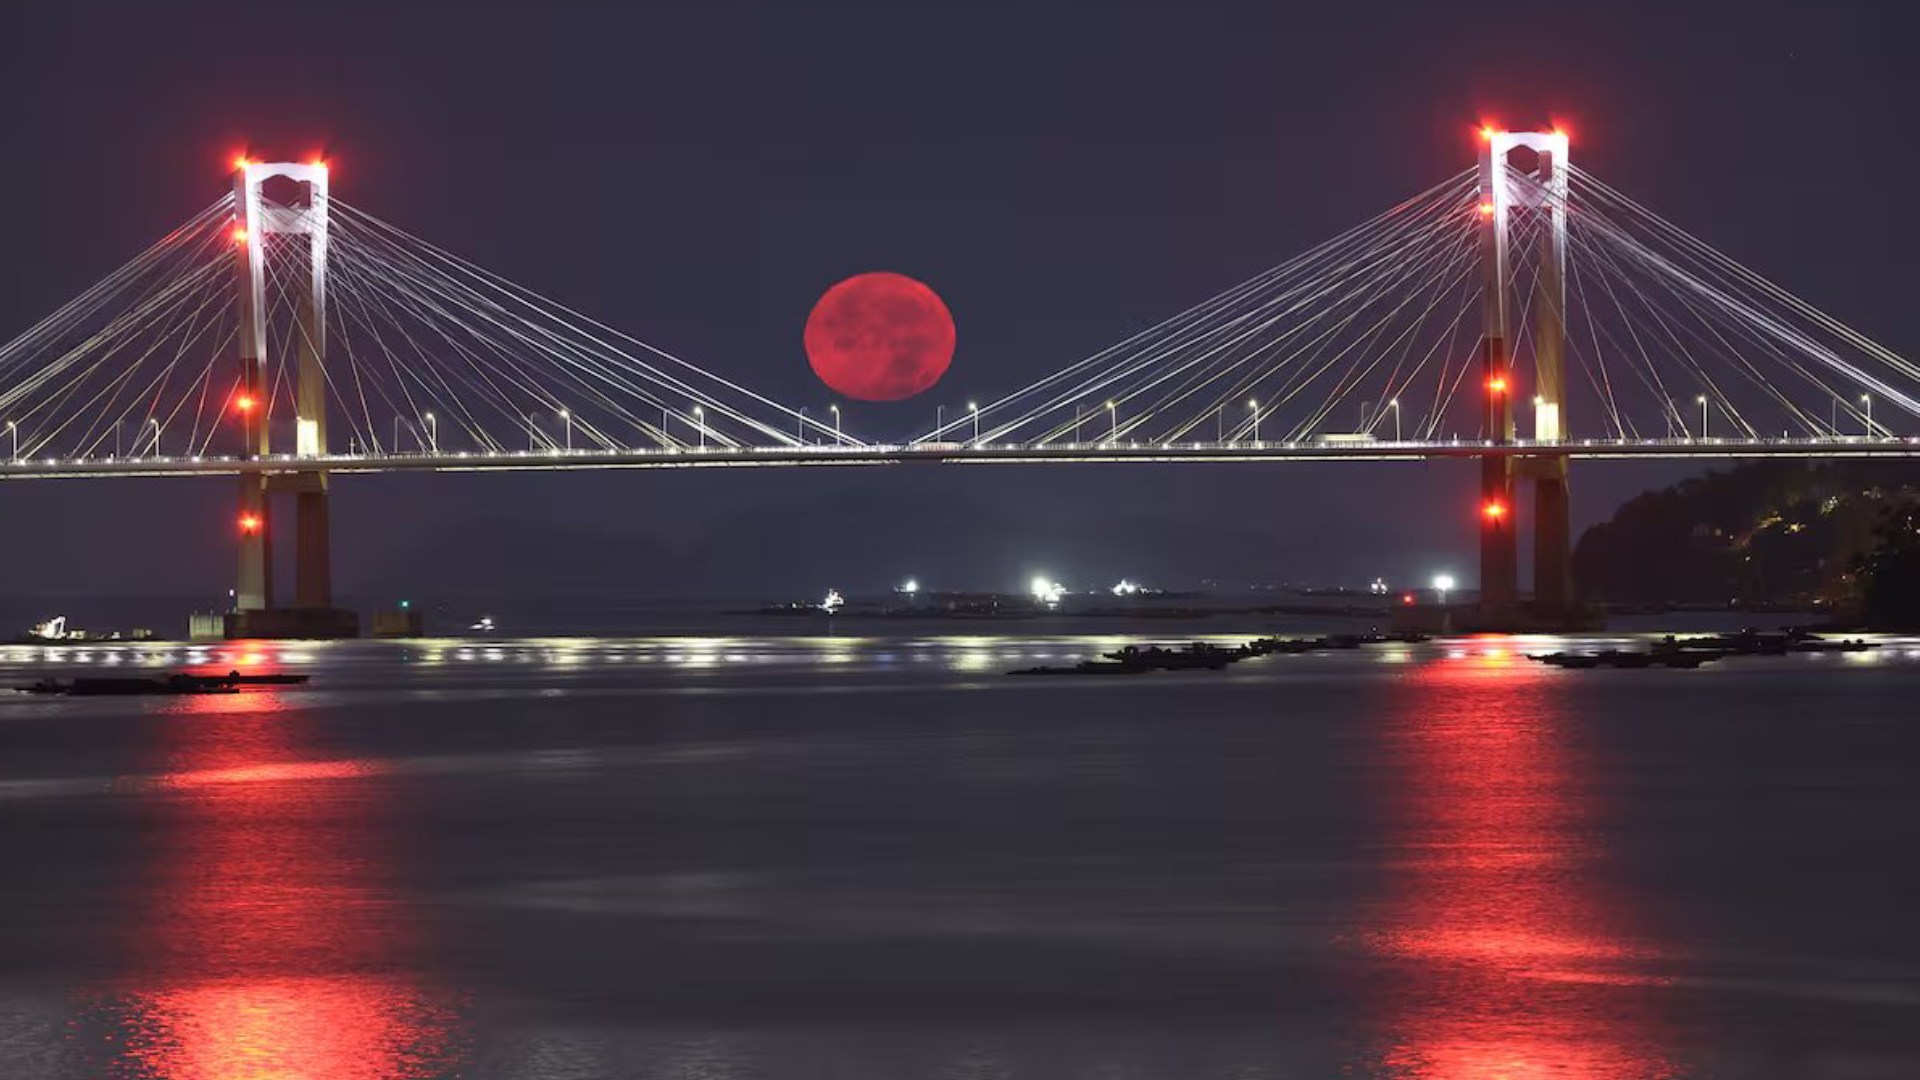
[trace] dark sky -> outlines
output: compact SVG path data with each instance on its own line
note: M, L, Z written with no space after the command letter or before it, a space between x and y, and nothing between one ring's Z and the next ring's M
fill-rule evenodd
M726 4L211 5L16 5L0 45L1 208L7 220L0 334L10 337L220 193L231 154L331 157L337 194L514 279L796 406L827 402L799 347L807 307L832 282L863 269L895 269L933 284L956 314L960 347L947 382L909 405L849 407L848 426L876 438L925 429L935 408L1019 386L1249 275L1472 163L1475 122L1569 124L1581 164L1899 351L1920 354L1909 252L1920 238L1911 111L1920 94L1899 4L1018 3ZM1156 581L1398 578L1472 568L1473 478L1467 465L882 469L354 479L337 484L337 570L341 588L369 598L441 592L875 591L906 573L939 584L1015 585L1039 569L1085 585L1127 574ZM225 481L8 484L0 493L2 591L43 595L112 591L225 594L233 513ZM1598 465L1576 470L1576 513L1584 524L1672 469Z

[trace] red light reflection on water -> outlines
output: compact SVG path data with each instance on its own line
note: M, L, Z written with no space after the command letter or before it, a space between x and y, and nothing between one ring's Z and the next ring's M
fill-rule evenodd
M1675 1075L1659 1046L1656 1020L1645 998L1647 953L1623 933L1620 914L1582 884L1583 872L1605 858L1585 804L1577 757L1556 704L1560 673L1531 662L1508 642L1483 638L1456 656L1411 671L1385 733L1389 751L1384 788L1393 851L1387 896L1362 938L1369 950L1389 960L1385 991L1368 995L1385 1035L1376 1061L1386 1075L1441 1080L1607 1080Z
M446 996L432 994L408 969L419 935L388 884L390 812L374 765L356 761L300 761L302 712L283 709L270 693L181 698L170 770L149 785L165 801L164 835L156 841L148 908L138 913L142 971L119 999L126 1024L119 1075L157 1076L178 1080L368 1080L439 1075L448 1068L454 1018ZM250 706L250 715L234 715L236 701Z

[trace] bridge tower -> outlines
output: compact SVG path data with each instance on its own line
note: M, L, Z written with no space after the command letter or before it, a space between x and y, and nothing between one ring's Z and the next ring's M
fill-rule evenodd
M1505 445L1515 441L1514 397L1522 392L1514 368L1512 311L1517 300L1534 315L1529 341L1533 372L1533 442L1559 444L1566 430L1567 392L1564 369L1569 139L1563 132L1504 132L1490 129L1484 132L1481 177L1482 256L1484 280L1483 372L1485 377L1487 439ZM1571 539L1567 454L1546 452L1522 458L1489 455L1481 461L1481 615L1490 622L1512 617L1518 598L1517 516L1513 499L1516 477L1532 479L1534 496L1534 606L1538 615L1551 619L1564 618L1572 604L1570 560ZM1537 274L1522 297L1512 271L1512 239L1521 214L1538 221ZM1531 154L1531 168L1515 163L1516 150Z
M332 610L328 476L323 468L299 468L298 461L327 455L325 350L329 211L328 170L324 163L262 163L241 160L235 179L234 221L241 320L239 339L240 382L235 401L243 426L245 454L262 460L272 452L273 361L268 351L276 318L291 320L286 335L297 357L293 378L293 466L283 471L246 473L240 477L239 508L240 545L232 633L246 636L327 631L343 614ZM293 605L277 605L273 580L271 496L291 494L295 502ZM305 274L300 276L290 259L273 270L274 277L305 278L284 290L268 291L270 249L298 247L269 239L276 236L305 237ZM297 196L290 202L268 200L262 190L270 182L280 182ZM270 305L274 296L295 296L292 313L275 311Z

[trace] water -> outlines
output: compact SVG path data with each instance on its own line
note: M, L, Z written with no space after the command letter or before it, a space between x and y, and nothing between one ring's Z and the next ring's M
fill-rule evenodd
M0 699L0 1077L248 1078L1189 1078L1906 1077L1920 1075L1920 877L1912 863L1920 831L1920 641L1860 655L1733 660L1695 672L1559 672L1518 657L1550 643L1490 638L1246 662L1225 672L1072 680L1003 679L1003 669L1079 657L1136 637L682 638L0 650L0 677L200 664L312 670L311 688L177 699Z

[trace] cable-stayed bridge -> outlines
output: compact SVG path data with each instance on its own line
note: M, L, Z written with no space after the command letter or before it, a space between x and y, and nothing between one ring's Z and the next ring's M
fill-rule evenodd
M1566 473L1572 458L1920 457L1920 368L1572 164L1564 134L1487 131L1479 164L1300 254L1116 343L920 433L872 440L844 426L840 408L794 409L502 277L333 196L325 164L238 162L233 189L0 350L0 479L224 475L239 477L240 611L273 611L269 519L274 495L294 496L295 609L330 608L327 496L330 475L383 471L839 465L927 462L1278 461L1473 458L1481 462L1482 593L1493 610L1518 603L1514 490L1524 480L1535 487L1535 600L1550 611L1569 605Z

